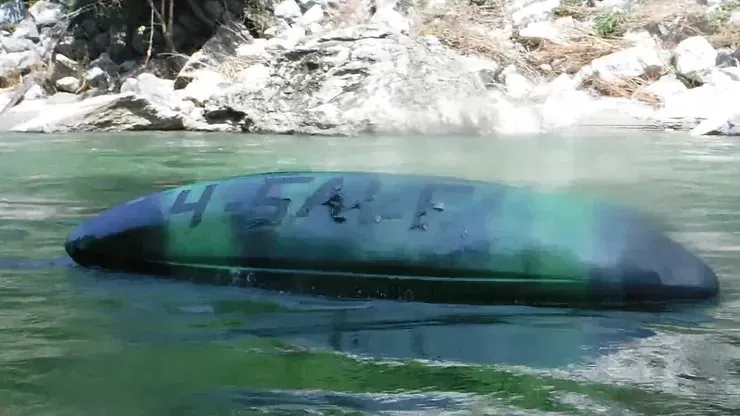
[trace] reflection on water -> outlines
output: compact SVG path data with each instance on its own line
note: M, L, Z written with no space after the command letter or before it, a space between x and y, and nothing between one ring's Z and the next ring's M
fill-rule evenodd
M740 203L737 199L740 151L732 140L716 138L699 140L681 136L493 139L453 138L364 138L352 139L184 135L124 135L6 136L0 143L0 334L0 414L130 415L337 414L555 414L664 415L735 414L740 405L740 289L737 253L740 242ZM64 257L61 245L67 232L81 219L138 196L184 183L260 171L299 169L365 170L435 174L502 181L547 189L568 187L627 203L651 212L673 230L673 236L698 252L720 274L722 295L717 302L652 312L572 310L515 306L476 307L380 301L340 301L255 290L202 286L154 278L81 270Z

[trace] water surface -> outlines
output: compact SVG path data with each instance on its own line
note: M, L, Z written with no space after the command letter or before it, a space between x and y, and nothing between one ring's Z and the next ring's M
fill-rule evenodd
M141 134L43 135L7 135L0 137L0 346L0 415L102 415L393 414L737 415L740 403L740 142L725 138L690 138L683 135L503 138L327 138L145 133ZM720 274L722 294L718 302L660 312L600 311L502 306L488 307L445 306L383 301L340 301L253 290L199 286L185 283L80 270L67 260L61 247L66 234L82 219L127 200L184 183L260 171L299 169L366 170L449 175L543 188L571 188L627 203L655 214L673 230L673 236L696 251Z

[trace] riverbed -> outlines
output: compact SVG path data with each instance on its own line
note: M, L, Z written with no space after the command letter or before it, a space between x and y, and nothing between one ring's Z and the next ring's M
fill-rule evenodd
M227 415L272 414L469 415L493 414L634 415L737 415L740 402L740 142L726 137L695 138L679 133L582 135L503 138L453 137L380 137L342 138L172 133L124 133L120 134L0 135L0 320L0 415ZM655 312L602 311L511 306L473 307L382 301L341 301L248 289L217 287L82 270L66 259L62 246L66 234L82 219L141 195L186 183L253 172L298 169L363 170L447 175L498 181L544 189L569 188L625 203L652 213L671 229L672 236L700 254L720 275L721 295L716 302Z

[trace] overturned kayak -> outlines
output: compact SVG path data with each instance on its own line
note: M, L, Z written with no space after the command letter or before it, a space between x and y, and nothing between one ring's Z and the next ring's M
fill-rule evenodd
M701 260L653 226L646 217L626 208L574 195L538 192L500 184L440 177L373 173L325 172L286 172L259 174L188 185L136 199L87 220L70 234L64 248L78 265L118 271L169 276L217 284L244 286L336 297L398 299L432 302L485 304L500 303L554 304L655 302L710 299L718 293L718 276Z

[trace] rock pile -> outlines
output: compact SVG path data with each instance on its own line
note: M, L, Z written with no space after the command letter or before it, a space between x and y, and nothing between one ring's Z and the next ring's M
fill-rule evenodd
M169 58L119 60L120 34L91 27L89 20L66 26L68 12L61 4L41 0L0 35L0 79L8 84L29 72L41 81L23 93L23 100L0 116L0 129L19 131L109 131L153 129L344 135L375 133L467 134L540 133L560 128L585 126L691 130L696 134L739 134L734 122L740 122L740 106L734 98L740 89L739 49L740 4L713 0L709 6L686 0L687 10L661 0L611 0L577 3L572 0L509 0L504 7L451 0L426 1L418 4L388 0L283 0L261 3L261 14L247 10L248 19L235 19L238 2L219 8L206 1L204 9L218 26L196 52L178 62ZM680 21L701 16L716 29L709 35L688 31ZM4 95L0 89L0 110L17 90L9 87ZM194 43L174 27L177 45ZM139 51L147 49L139 34L134 43ZM669 19L657 18L662 4Z

